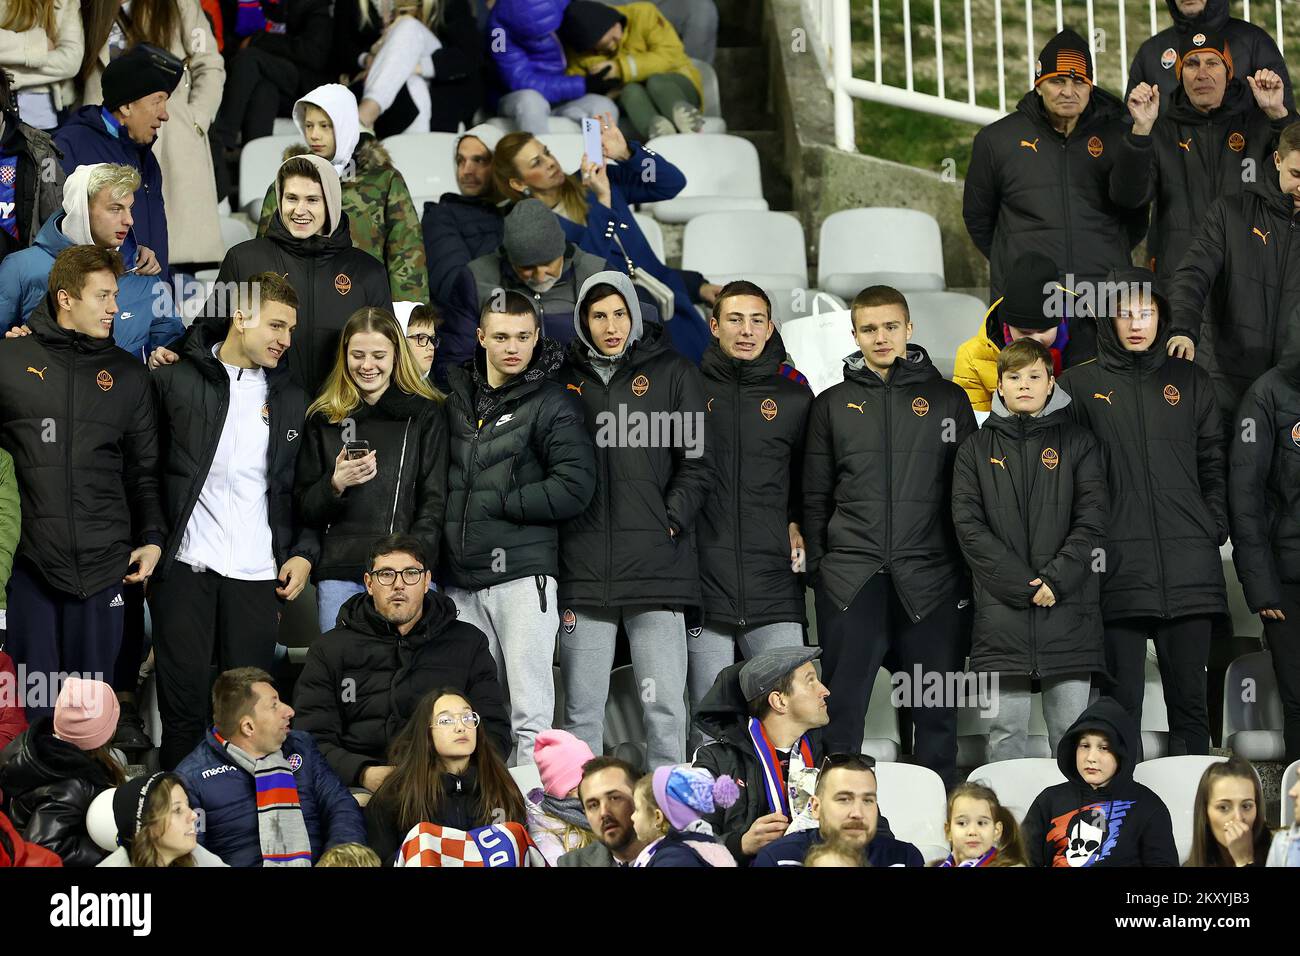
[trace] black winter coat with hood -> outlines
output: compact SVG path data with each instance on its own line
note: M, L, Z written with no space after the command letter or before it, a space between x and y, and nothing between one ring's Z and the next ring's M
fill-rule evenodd
M952 509L958 538L973 576L976 608L970 669L1043 677L1104 670L1099 574L1093 570L1108 527L1104 453L1093 434L1072 422L1066 409L1071 397L1056 386L1039 417L1010 413L997 392L993 395L993 411L978 432L965 441L958 452L953 477ZM1057 604L1047 609L1031 603L1037 588L1028 582L1040 578L1053 592Z
M510 722L486 637L476 626L458 620L455 603L442 593L430 591L424 595L421 618L404 638L377 611L369 594L353 595L340 609L338 626L312 642L303 671L294 688L295 729L311 733L328 764L345 784L358 787L365 767L386 764L389 746L427 692L449 686L464 692L482 718L481 732L488 733L504 760L511 751Z
M1245 187L1243 170L1248 160L1261 178L1273 175L1272 157L1280 131L1298 118L1291 110L1281 120L1271 120L1257 105L1244 79L1234 78L1229 81L1220 107L1203 114L1190 103L1184 89L1178 85L1171 97L1172 102L1146 137L1127 132L1127 143L1146 158L1146 199L1154 203L1147 248L1161 282L1168 283L1180 264L1205 213L1217 197L1238 197Z
M486 385L486 355L481 346L465 366L449 371L452 389L446 404L450 446L443 571L448 583L471 591L529 576L559 577L559 525L583 513L595 492L595 452L578 397L550 378L562 364L563 351L555 339L541 337L528 367L496 390Z
M642 322L639 304L631 280L621 272L596 273L579 291L579 304L590 287L603 281L620 290L631 314L631 329L622 353L612 360L598 354L575 308L575 336L558 379L583 402L588 432L595 438L596 491L587 510L564 525L560 537L561 570L558 590L561 606L619 607L633 605L700 606L701 600L694 524L711 491L712 476L702 377L688 359L672 349L662 325Z
M158 434L162 476L163 503L170 531L156 573L165 577L178 551L216 455L230 405L231 384L228 372L212 351L226 336L215 324L203 326L190 337L180 361L157 369L151 374L158 408ZM266 371L267 403L263 412L269 431L266 467L268 511L274 557L278 568L291 557L300 556L315 565L319 558L319 538L315 530L302 525L294 499L294 479L307 402L303 389L293 381L286 363Z
M431 567L439 555L445 508L448 456L447 428L444 410L439 402L403 392L392 383L372 406L363 402L347 417L335 424L321 412L313 412L306 422L304 442L298 456L295 486L304 525L317 531L321 538L320 561L312 568L312 579L361 581L371 545L379 538L394 533L414 534L425 543L425 559ZM350 431L352 441L366 441L376 456L377 475L365 483L345 488L342 495L336 495L331 483L337 456L345 444L345 429Z
M1133 780L1135 750L1139 732L1136 723L1116 700L1102 697L1087 708L1060 740L1057 749L1057 763L1067 782L1044 789L1031 804L1022 826L1024 844L1030 867L1150 867L1179 865L1169 810L1155 792ZM1105 735L1118 765L1114 776L1102 786L1095 786L1079 771L1077 752L1079 738L1090 731Z
M803 475L803 526L808 568L815 588L845 609L874 574L887 572L911 621L921 621L947 598L968 595L966 576L952 524L952 466L960 444L977 430L974 415L964 390L941 376L922 347L912 344L905 359L896 360L887 381L868 368L860 352L845 357L844 380L814 398L809 416Z
M1166 619L1228 612L1219 547L1227 538L1228 525L1222 425L1209 375L1193 363L1168 356L1166 345L1171 317L1167 301L1157 291L1155 298L1160 316L1157 337L1145 352L1128 351L1120 341L1109 318L1097 321L1098 359L1064 371L1056 384L1072 398L1066 410L1071 419L1091 431L1101 443L1105 456L1110 497L1101 598L1104 621L1147 616ZM1150 283L1151 272L1137 269L1111 274L1109 282Z
M760 355L751 361L729 358L714 339L703 354L702 365L714 479L712 493L697 522L705 617L732 626L755 627L778 622L804 622L805 610L803 577L791 571L788 523L802 521L802 474L807 417L814 397L809 386L781 374L787 351L776 330Z
M202 323L221 326L233 311L225 283L246 283L255 274L270 270L286 276L298 296L297 322L287 360L296 380L313 400L319 393L337 357L339 335L351 314L368 306L393 311L388 273L382 263L370 254L353 246L347 216L342 210L341 187L333 167L322 157L303 155L289 161L310 161L320 169L328 219L323 232L305 239L294 238L285 225L277 208L264 237L247 240L229 249L220 267L213 294L207 303ZM184 338L169 347L175 352L184 349Z
M1234 76L1243 79L1261 69L1269 69L1279 74L1285 85L1285 101L1288 109L1294 109L1294 99L1286 63L1271 35L1260 26L1229 16L1229 0L1208 0L1202 12L1193 18L1178 11L1177 0L1164 0L1174 24L1156 33L1141 44L1131 64L1124 100L1140 82L1159 86L1161 116L1168 110L1174 92L1180 85L1175 67L1180 35L1208 29L1224 33L1234 65Z
M0 789L5 799L4 811L24 839L58 853L66 867L93 867L108 855L91 837L86 826L86 814L92 801L99 793L116 785L106 767L72 744L54 736L52 716L39 719L0 753Z
M964 189L963 216L971 238L990 263L990 302L1003 295L1005 280L1021 255L1034 250L1050 257L1061 274L1096 282L1114 268L1131 265L1131 251L1145 235L1147 220L1141 155L1125 143L1127 109L1114 95L1094 86L1089 102L1068 139L1052 127L1038 92L1031 90L1019 101L1016 111L977 132Z
M165 526L159 488L156 413L148 372L143 363L115 346L112 338L92 338L56 325L46 297L27 319L32 335L0 340L0 446L12 454L22 505L21 535L16 554L54 590L84 598L122 581L132 549L146 544L163 545Z
M1247 390L1235 420L1253 423L1248 442L1245 426L1235 429L1231 455L1229 494L1234 564L1251 611L1281 608L1285 589L1300 590L1300 327L1294 318L1288 346L1278 366L1264 374Z
M1249 385L1277 363L1285 346L1288 323L1295 321L1291 307L1300 300L1300 237L1296 236L1299 214L1293 197L1280 191L1277 171L1269 163L1258 181L1247 185L1239 196L1216 199L1209 207L1174 276L1170 297L1174 313L1174 329L1169 335L1187 335L1197 342L1196 361L1211 370L1221 413L1232 415ZM1208 318L1201 322L1208 302Z

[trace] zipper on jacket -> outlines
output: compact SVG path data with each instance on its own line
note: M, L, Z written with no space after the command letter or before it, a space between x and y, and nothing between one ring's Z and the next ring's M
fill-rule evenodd
M1148 461L1144 460L1144 471L1149 503L1147 510L1151 529L1161 613L1162 618L1169 618L1160 537L1156 525L1154 491L1151 469ZM1135 361L1134 368L1135 392L1137 396L1137 416L1140 432L1140 446L1144 451L1144 459L1149 459L1149 448L1142 391L1141 371Z
M84 590L84 580L81 573L79 554L76 538L76 522L74 514L74 500L71 434L68 441L63 442L67 465L65 469L67 496L67 513L73 570L79 599L85 600L88 596ZM67 407L67 420L71 431L74 403L74 384L77 365L75 348L71 353L68 368Z
M398 469L389 529L390 536L394 531L395 521L401 489L401 480L404 467L404 458L412 419L408 418L404 430Z
M740 474L741 448L740 407L742 397L740 380L738 375L735 381L735 401L733 405L734 466L733 471L733 514L736 528L735 545L735 556L737 571L737 600L738 626L746 627L745 614L742 531L743 523L740 517Z
M1073 263L1072 236L1070 220L1070 192L1068 172L1069 141L1068 137L1063 137L1061 142L1062 158L1060 180L1062 189L1064 232L1066 247L1065 263ZM1080 131L1077 123L1074 132Z
M891 578L891 585L900 602L911 620L915 622L920 620L903 591L892 564L892 514L893 496L892 473L892 406L891 395L893 388L891 381L885 380L885 408L884 425L886 481L885 544L884 562ZM891 374L891 379L898 373L896 368Z
M1025 531L1026 547L1026 561L1032 561L1032 539L1029 528L1029 514L1030 474L1028 463L1028 445L1024 420L1021 418L1018 423L1019 429L1021 468L1024 486L1021 496L1023 526ZM1030 678L1038 677L1036 637L1036 613L1039 608L1033 603L1031 598L1029 626Z
M612 510L611 506L612 492L609 449L605 449L604 462L604 501L605 561L604 566L602 607L608 607L610 600L610 580L612 576ZM611 387L616 369L608 383L602 382L605 393L605 406L608 411L612 393ZM598 381L602 377L597 375Z
M461 559L464 560L466 552L467 540L468 515L470 503L470 479L477 456L478 443L481 432L481 421L475 429L469 454L466 459L463 474L465 486L465 503L462 515L462 532ZM475 412L470 408L467 420L473 426L477 420L473 417Z
M1277 293L1271 315L1270 337L1274 355L1280 357L1282 349L1277 346L1279 315L1282 303L1284 282L1289 260L1289 252L1296 225L1296 213L1293 208L1288 225L1286 244L1283 251L1277 282ZM1286 347L1285 335L1282 346Z

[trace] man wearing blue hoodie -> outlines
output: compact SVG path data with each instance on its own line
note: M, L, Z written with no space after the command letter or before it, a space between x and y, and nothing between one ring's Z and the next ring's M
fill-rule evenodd
M136 168L124 165L100 163L76 168L65 181L62 208L45 221L32 247L7 256L0 266L0 332L24 324L27 317L46 296L48 276L59 252L73 245L93 245L120 251L127 272L118 280L118 312L112 333L117 346L144 360L152 349L178 337L183 331L168 284L138 271L149 255L134 237L132 209L141 180Z

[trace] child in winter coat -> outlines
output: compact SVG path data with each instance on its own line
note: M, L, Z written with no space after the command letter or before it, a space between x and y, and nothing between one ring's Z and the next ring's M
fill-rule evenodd
M933 865L940 867L1013 867L1026 865L1019 826L1013 813L1001 804L994 790L977 782L967 782L953 789L949 795L947 819L943 825L952 850L946 859Z
M707 770L683 764L674 766L662 766L639 780L635 789L633 821L638 838L649 842L632 865L636 867L735 867L735 861L724 845L717 841L703 815L733 805L739 797L739 789L732 778L725 775L715 779Z
M1103 697L1087 708L1062 739L1057 749L1058 765L1067 782L1047 788L1036 797L1025 818L1022 832L1030 866L1076 867L1175 866L1179 863L1168 809L1156 793L1132 780L1138 727L1126 710L1114 699Z
M135 778L119 786L112 794L112 811L117 832L118 849L97 865L101 867L177 867L227 867L220 858L197 843L196 826L198 815L191 807L181 778L173 773L154 773Z
M546 730L535 737L533 757L543 784L542 788L532 790L526 797L528 832L550 866L557 866L559 857L567 852L580 849L590 844L594 838L578 793L583 766L594 757L590 747L570 733L558 730Z

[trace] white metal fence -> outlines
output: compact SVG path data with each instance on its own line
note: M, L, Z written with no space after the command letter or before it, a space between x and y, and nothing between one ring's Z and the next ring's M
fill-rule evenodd
M1004 56L1004 8L1015 8L1018 0L993 0L992 22L981 22L981 13L972 13L972 0L917 0L918 12L927 7L933 30L933 50L913 51L913 2L902 0L902 50L881 47L881 0L871 0L873 78L867 79L853 75L850 0L802 0L810 42L834 96L835 131L837 147L855 151L853 104L855 98L985 125L1006 115L1008 100L1008 78ZM1140 6L1143 0L1116 0L1117 10L1110 6L1099 16L1092 0L1085 0L1086 25L1072 22L1079 12L1071 5L1071 27L1085 26L1099 83L1122 95L1126 88L1131 57L1125 6ZM961 4L965 54L965 98L951 97L945 72L943 10ZM996 50L996 108L977 104L977 96L992 92L979 87L975 64L975 36L991 28ZM1041 0L1024 0L1024 25L1026 45L1026 85L1012 85L1011 94L1016 99L1033 85L1037 53L1051 36L1034 32L1035 11L1052 5ZM1150 33L1133 38L1133 53L1150 36L1171 24L1163 0L1148 0ZM915 88L917 58L933 64L937 93L924 92ZM901 54L904 80L902 86L884 82L884 60ZM1283 42L1283 0L1274 0L1273 35L1280 48ZM1062 0L1054 0L1056 33L1067 24ZM1233 4L1233 14L1251 21L1251 0ZM1107 43L1108 30L1098 26L1099 19L1116 26L1117 44Z

